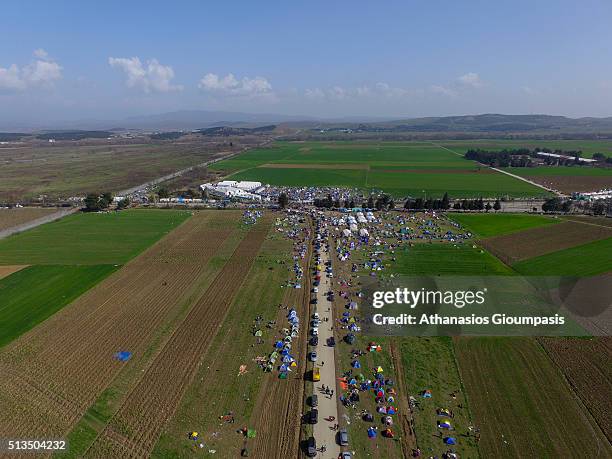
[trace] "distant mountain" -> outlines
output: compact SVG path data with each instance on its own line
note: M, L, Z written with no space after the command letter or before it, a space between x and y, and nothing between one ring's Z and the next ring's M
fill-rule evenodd
M540 115L519 115L483 114L476 115L416 118L411 119L364 123L329 123L319 124L317 128L333 130L348 129L361 132L432 133L511 133L560 132L570 133L575 132L586 133L599 132L612 133L612 117L606 118L579 118L575 119L562 116Z

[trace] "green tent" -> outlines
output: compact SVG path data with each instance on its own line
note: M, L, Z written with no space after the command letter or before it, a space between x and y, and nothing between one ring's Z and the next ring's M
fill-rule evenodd
M283 372L279 374L279 379L287 379L287 373L285 372Z

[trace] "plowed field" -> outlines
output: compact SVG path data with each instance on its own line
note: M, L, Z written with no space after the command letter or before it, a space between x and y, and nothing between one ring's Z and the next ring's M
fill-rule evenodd
M59 210L55 208L13 208L11 209L0 209L0 231L46 216Z
M146 371L140 382L130 394L102 434L88 452L87 457L140 457L149 456L159 436L164 425L173 415L186 389L196 372L200 361L224 320L232 302L247 274L270 228L271 216L267 214L256 226L252 228L208 288L200 298Z
M232 212L205 212L197 214L162 240L62 310L3 349L0 355L0 403L0 437L54 438L65 435L121 370L126 364L112 358L117 351L124 350L134 353L130 364L141 360L153 334L175 317L182 305L193 297L202 281L204 268L235 228L240 213Z

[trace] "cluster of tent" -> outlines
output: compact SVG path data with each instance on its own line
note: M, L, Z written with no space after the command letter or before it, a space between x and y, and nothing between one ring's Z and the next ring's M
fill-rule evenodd
M255 210L247 210L243 213L242 220L243 218L243 223L249 225L255 224L259 218L263 215L261 211Z
M298 337L299 333L299 319L296 310L292 308L288 310L287 319L291 328L284 328L283 331L284 336L283 339L277 340L274 345L274 350L270 355L265 370L270 372L279 358L281 363L278 365L279 377L281 379L286 379L288 376L288 372L297 367L297 362L293 355L291 355L292 341L293 339Z

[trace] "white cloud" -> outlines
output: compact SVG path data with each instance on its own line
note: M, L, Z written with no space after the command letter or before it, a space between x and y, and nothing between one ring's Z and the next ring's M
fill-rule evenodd
M111 67L122 69L127 77L127 86L142 89L145 93L156 92L162 92L179 91L184 88L180 85L174 85L171 81L175 76L172 67L160 64L156 59L152 59L147 62L145 67L138 57L126 58L118 58L110 57L108 61Z
M38 49L34 51L34 56L38 58L21 68L17 64L13 64L6 68L0 67L0 90L24 90L31 87L46 86L50 86L53 82L62 78L62 67L48 56L47 52L42 49Z
M312 89L306 89L305 92L305 97L311 99L321 99L325 98L325 94L323 90L319 88L316 88Z
M433 85L428 89L435 94L438 94L450 97L454 97L458 94L454 90L448 87L440 85Z
M218 93L232 96L255 97L272 95L272 86L266 78L259 76L253 78L245 77L239 80L231 72L223 77L213 73L208 73L199 82L198 87L206 91Z
M483 83L478 74L473 72L471 72L466 74L459 77L458 79L459 83L465 86L476 88L480 87L484 84Z
M40 48L38 49L37 49L33 52L34 56L40 59L45 60L49 59L49 56L46 50Z

